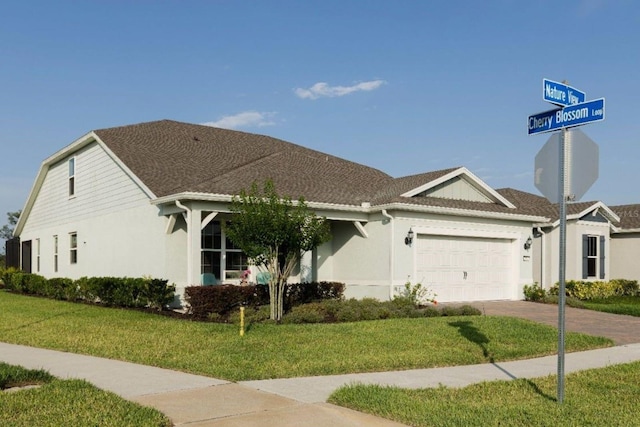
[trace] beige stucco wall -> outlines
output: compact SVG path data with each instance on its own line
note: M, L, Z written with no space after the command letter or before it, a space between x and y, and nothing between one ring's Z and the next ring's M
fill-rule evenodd
M611 243L610 262L611 278L621 278L640 281L640 232L638 233L623 233L613 234L610 243Z

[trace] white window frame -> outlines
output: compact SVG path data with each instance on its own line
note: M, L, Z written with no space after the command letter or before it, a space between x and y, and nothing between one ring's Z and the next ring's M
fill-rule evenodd
M587 252L587 278L595 278L599 277L599 240L599 235L587 235L587 243L588 247ZM589 274L589 264L593 262L594 264L593 275Z
M68 161L68 194L69 198L75 197L76 193L75 188L76 190L76 184L75 180L76 172L76 157L71 157Z
M70 264L77 264L78 260L78 247L77 232L73 232L69 233L70 238L69 243L70 241Z
M53 270L54 272L58 272L58 235L54 235L53 238Z
M40 262L40 255L41 251L40 244L40 238L36 238L35 240L36 244L36 272L40 272L41 265Z

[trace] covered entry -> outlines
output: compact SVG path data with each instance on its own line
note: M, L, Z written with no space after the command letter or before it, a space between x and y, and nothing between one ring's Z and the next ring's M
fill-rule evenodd
M416 280L427 286L437 294L436 300L443 302L512 299L514 295L514 240L501 238L434 235L418 235L416 253Z

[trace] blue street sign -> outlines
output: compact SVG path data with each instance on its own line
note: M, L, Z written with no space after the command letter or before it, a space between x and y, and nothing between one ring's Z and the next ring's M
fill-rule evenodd
M559 109L551 110L528 117L528 135L551 131L558 129L576 126L593 122L604 120L605 112L604 98L600 98L592 101L572 105Z
M553 81L547 79L543 79L543 98L544 100L562 107L585 102L586 97L585 93L565 84Z

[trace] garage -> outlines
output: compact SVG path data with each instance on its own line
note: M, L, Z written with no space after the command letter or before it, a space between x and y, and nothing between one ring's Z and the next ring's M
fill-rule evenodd
M416 256L416 280L426 286L437 294L436 300L440 302L472 301L512 299L514 295L513 281L513 240L505 239L481 237L426 235L419 235L417 239Z

